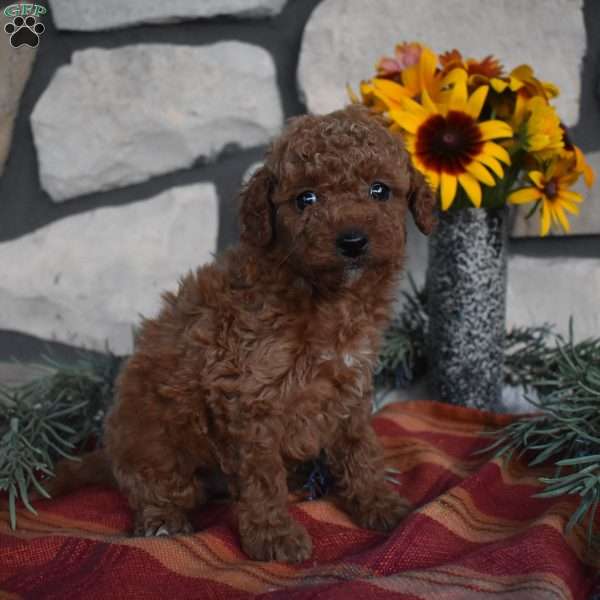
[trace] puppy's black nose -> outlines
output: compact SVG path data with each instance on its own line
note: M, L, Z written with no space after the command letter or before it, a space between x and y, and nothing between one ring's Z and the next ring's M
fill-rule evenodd
M363 232L357 231L348 231L338 236L336 243L337 248L342 256L350 258L355 258L365 253L368 245L368 237Z

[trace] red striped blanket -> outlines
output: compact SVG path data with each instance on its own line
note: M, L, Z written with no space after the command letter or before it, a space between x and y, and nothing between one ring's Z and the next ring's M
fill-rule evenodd
M6 499L0 500L0 598L68 599L239 599L256 597L295 599L321 598L344 599L528 599L587 599L592 591L600 561L586 551L585 531L579 526L566 538L562 529L574 505L572 499L536 499L531 496L539 489L536 478L542 472L514 462L509 466L472 453L490 443L481 431L508 423L510 418L429 402L391 404L374 419L375 428L385 447L388 464L399 470L397 490L406 503L407 515L402 524L389 536L360 529L326 500L293 504L292 515L306 526L314 541L313 559L297 566L249 561L240 549L230 506L216 505L198 511L194 521L199 532L191 536L146 539L126 537L133 518L123 497L114 490L90 488L50 501L37 501L38 517L19 509L17 531L9 530Z

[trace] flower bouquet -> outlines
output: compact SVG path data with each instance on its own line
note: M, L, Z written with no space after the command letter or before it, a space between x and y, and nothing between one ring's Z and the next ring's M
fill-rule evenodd
M396 46L394 58L384 57L377 63L377 77L360 84L361 100L351 92L353 101L362 103L388 118L391 129L402 133L415 167L424 174L431 186L439 192L442 210L446 211L455 203L460 206L497 207L508 204L534 203L531 213L541 212L540 231L543 236L548 234L552 225L559 225L569 232L569 223L565 213L578 214L583 197L570 189L582 175L587 186L592 186L595 176L580 149L572 143L551 102L560 93L555 84L537 79L531 66L521 64L505 76L503 66L491 55L481 60L465 59L457 49L437 56L431 49L418 43L404 43Z
M396 45L395 55L378 60L375 77L361 83L359 96L349 90L352 101L363 104L386 119L390 129L401 134L413 163L439 195L439 226L430 239L427 285L429 319L428 355L433 392L443 400L489 409L497 407L502 390L506 279L506 205L531 204L528 218L538 213L542 237L558 226L569 232L568 215L577 215L584 196L572 189L580 177L590 187L595 177L581 150L573 144L551 101L560 93L555 84L539 79L529 65L520 65L507 74L496 58L488 56L482 60L464 58L457 49L438 55L426 46L415 42Z

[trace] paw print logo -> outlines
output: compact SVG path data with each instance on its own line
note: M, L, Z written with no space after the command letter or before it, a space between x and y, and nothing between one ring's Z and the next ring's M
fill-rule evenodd
M12 23L7 23L4 28L6 33L10 35L10 44L16 48L23 45L27 45L33 48L38 46L39 42L39 36L43 34L45 30L44 24L37 22L34 16L29 16L25 19L20 16L16 16Z

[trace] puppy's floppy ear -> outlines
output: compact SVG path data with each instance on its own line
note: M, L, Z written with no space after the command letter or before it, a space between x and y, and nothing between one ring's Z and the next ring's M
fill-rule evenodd
M275 177L265 165L257 170L243 187L240 193L240 236L243 243L258 247L265 247L270 243L273 237L273 225L274 211L271 201L271 196L275 182Z
M420 231L426 235L430 234L437 222L435 211L437 203L436 195L431 188L420 171L411 166L411 187L409 193L409 207L412 213L414 220Z

